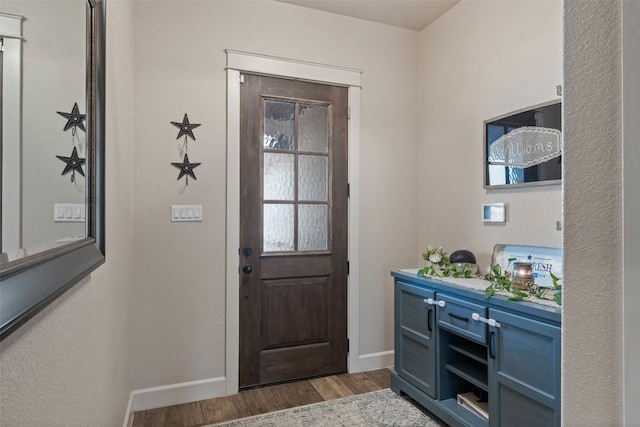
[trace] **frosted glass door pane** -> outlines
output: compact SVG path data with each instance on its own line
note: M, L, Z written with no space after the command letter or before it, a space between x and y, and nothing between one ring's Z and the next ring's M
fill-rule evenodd
M324 106L310 105L300 105L299 120L299 150L324 153L328 153L328 107Z
M298 176L299 184L298 196L299 200L306 201L327 201L328 165L328 156L299 155Z
M283 150L294 150L295 121L295 103L269 100L264 100L264 148Z
M294 251L294 204L264 204L263 217L263 242L264 252L283 251Z
M264 179L263 183L264 195L265 200L294 200L294 164L295 158L293 154L270 153L264 153L264 171L263 175Z
M328 230L327 205L310 205L302 204L298 206L298 219L299 223L298 236L298 248L300 251L309 250L326 250L328 246Z

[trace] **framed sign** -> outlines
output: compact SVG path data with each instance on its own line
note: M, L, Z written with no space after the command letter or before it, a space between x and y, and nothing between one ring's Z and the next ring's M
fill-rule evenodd
M491 265L499 264L503 271L512 271L514 262L531 262L535 284L544 287L553 287L553 282L550 273L561 278L563 275L563 253L562 249L558 248L531 246L502 244L498 244L494 246ZM513 259L514 261L510 263L508 259Z
M546 103L509 113L484 122L484 188L505 188L523 186L557 184L561 183L562 155L562 135L561 104L559 100Z

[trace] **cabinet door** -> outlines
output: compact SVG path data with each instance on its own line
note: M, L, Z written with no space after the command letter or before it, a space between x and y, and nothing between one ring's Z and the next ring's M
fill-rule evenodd
M503 312L499 310L489 309L489 316L498 322L499 327L489 327L489 383L490 425L505 427L517 426L524 427L560 426L560 395L561 331L560 327Z
M435 377L436 369L435 332L435 307L423 301L427 298L434 298L435 292L400 282L395 283L395 371L403 378L431 397L436 397Z

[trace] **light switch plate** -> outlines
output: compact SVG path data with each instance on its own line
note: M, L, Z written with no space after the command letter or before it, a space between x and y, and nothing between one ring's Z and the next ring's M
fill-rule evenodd
M171 222L201 222L203 217L203 212L202 205L171 205Z
M69 204L55 203L54 208L53 216L54 222L85 222L85 204Z

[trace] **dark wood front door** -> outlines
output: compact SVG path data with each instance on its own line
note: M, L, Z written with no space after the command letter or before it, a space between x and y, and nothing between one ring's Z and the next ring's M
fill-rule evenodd
M348 88L245 74L241 86L241 143L240 178L241 192L240 209L241 219L240 242L240 346L239 381L242 388L300 378L346 371L347 349L347 121Z

